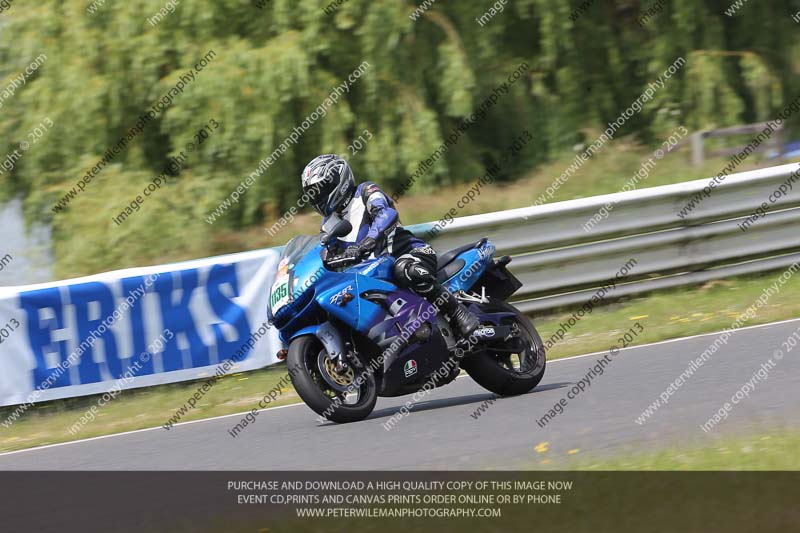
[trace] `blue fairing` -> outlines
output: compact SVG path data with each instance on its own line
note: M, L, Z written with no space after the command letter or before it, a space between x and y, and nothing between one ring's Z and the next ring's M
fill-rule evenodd
M392 281L392 268L395 260L390 256L381 256L339 272L326 269L321 258L322 246L316 237L301 236L294 239L286 246L279 262L279 271L269 299L268 317L280 331L280 338L287 343L297 336L315 334L320 324L332 318L371 338L379 333L385 337L386 324L401 320L408 312L410 317L425 311L435 317L436 312L419 296L397 287ZM491 262L496 248L488 241L477 247L464 252L456 258L464 260L464 266L443 284L452 292L471 289ZM385 294L390 302L400 301L403 305L410 304L395 319L387 312L386 301L380 302L363 296L371 293Z
M392 278L392 269L395 261L393 257L388 255L384 255L377 258L368 260L346 270L349 272L353 272L376 279L391 280Z
M284 339L281 333L282 340L287 343L299 337L309 335L311 336L315 335L321 326L319 323L315 325L309 326L298 330L291 334L291 335L288 339Z

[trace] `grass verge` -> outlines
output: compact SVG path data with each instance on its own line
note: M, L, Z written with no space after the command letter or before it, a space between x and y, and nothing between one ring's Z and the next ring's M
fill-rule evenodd
M553 461L540 466L547 466L560 469L581 470L626 471L686 471L739 470L776 471L800 469L800 434L782 431L756 435L725 437L710 445L692 447L688 446L672 447L646 452L627 454L615 457L598 459L582 458L579 450L568 450L565 461L557 464Z
M701 286L670 289L612 304L596 309L577 323L564 337L548 350L548 360L605 350L618 344L617 340L639 322L642 330L634 339L633 345L643 344L722 330L732 325L742 313L760 297L765 289L778 279L782 271L710 281ZM800 317L800 279L792 277L759 311L756 316L743 322L743 327ZM572 315L572 308L559 313L534 316L534 322L545 343Z

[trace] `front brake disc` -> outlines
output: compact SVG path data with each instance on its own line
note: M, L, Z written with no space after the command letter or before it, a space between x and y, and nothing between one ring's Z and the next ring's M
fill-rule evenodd
M348 365L347 369L343 372L336 371L336 363L330 358L325 350L321 350L318 356L318 368L322 377L328 385L338 392L344 393L353 392L348 389L354 382L354 373L352 367Z

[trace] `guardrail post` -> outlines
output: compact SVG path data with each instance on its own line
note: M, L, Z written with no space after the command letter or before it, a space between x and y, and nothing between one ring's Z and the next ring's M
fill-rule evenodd
M692 155L692 165L695 167L699 167L703 165L704 161L704 131L694 133L691 137Z
M778 154L777 157L779 162L785 162L784 153L784 131L783 124L778 126L775 137L775 142Z

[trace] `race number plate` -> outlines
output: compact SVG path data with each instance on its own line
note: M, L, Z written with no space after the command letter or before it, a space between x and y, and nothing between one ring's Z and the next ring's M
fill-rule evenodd
M289 287L289 277L288 274L278 278L273 285L271 292L270 303L274 314L282 307L289 303L289 298L290 294Z

